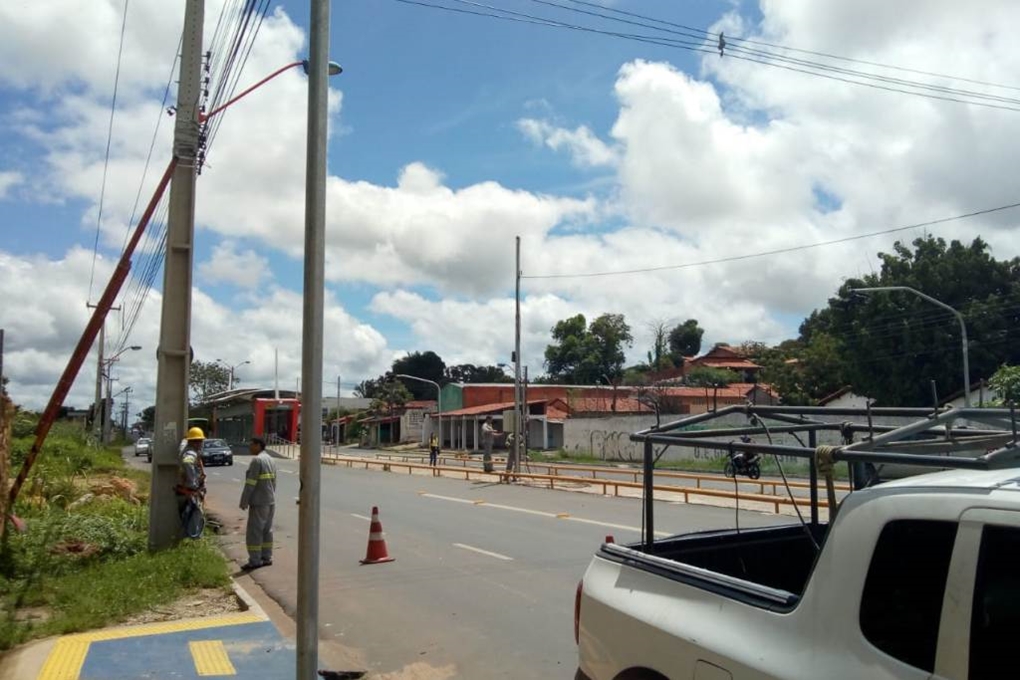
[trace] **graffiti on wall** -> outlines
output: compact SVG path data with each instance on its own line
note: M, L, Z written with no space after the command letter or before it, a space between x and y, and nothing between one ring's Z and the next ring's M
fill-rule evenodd
M592 430L589 435L589 446L588 451L594 456L606 461L639 462L643 460L643 443L630 440L630 432L611 430ZM677 458L700 460L718 460L726 455L722 452L714 449L700 448L686 448L674 447L671 452ZM794 456L781 455L778 460L783 464L803 463L805 461ZM575 452L583 452L583 446L576 443L574 447ZM661 453L663 447L659 446L654 448L656 456Z

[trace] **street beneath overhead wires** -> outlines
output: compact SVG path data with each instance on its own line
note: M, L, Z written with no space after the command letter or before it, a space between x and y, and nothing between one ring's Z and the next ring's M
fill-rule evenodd
M619 543L640 540L640 500L545 489L324 465L322 469L322 520L320 578L320 637L324 642L341 644L372 671L392 678L572 678L576 665L576 650L572 636L574 591L597 546L611 533ZM253 572L254 579L293 616L296 610L298 461L279 458L274 565ZM244 562L244 516L237 506L248 456L239 455L233 467L208 468L208 510L224 521L223 538L229 556ZM656 534L734 527L735 509L670 503L656 503ZM365 555L373 505L378 506L392 563L361 566L359 562ZM791 518L741 511L740 526L760 526L789 522Z

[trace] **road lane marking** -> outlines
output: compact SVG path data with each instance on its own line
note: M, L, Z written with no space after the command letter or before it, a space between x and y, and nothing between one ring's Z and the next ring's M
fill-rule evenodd
M624 530L634 531L640 533L642 529L639 527L619 524L599 521L576 517L565 518L571 521ZM665 537L673 535L672 533L663 531L655 531L655 536Z
M351 513L351 516L362 520L371 522L372 521L370 517L367 517L359 514Z
M511 561L514 559L508 556L460 543L453 543L454 546L465 550L471 551L505 561Z
M559 519L610 528L642 533L641 527L614 523L572 516L566 512L555 513L513 506L492 503L484 501L480 503L474 500L424 493L420 496L441 500L476 505L483 507L492 508L535 515L555 519ZM665 537L673 535L673 533L664 531L655 531L655 535L659 537Z
M473 500L446 496L428 493L419 494L424 497L463 503L473 504Z
M234 477L233 479L232 477L232 481L240 483L242 480L238 478Z

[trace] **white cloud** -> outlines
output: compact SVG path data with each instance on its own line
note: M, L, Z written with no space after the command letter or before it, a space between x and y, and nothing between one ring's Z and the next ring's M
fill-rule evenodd
M555 151L566 150L576 166L583 168L613 167L618 161L615 150L606 144L593 133L591 129L583 125L571 130L555 126L546 121L529 118L517 120L517 127L529 140L538 145L544 145Z
M91 315L84 305L93 253L76 247L59 259L16 256L0 249L0 327L5 329L4 373L12 380L8 390L16 402L31 408L41 408L48 399ZM242 385L272 387L274 376L274 352L279 349L281 387L290 389L301 372L302 297L297 291L267 286L249 300L236 298L228 305L217 302L199 289L193 291L192 342L196 358L203 361L222 359L233 364L248 360L252 363L237 372ZM351 316L332 295L327 295L325 314L325 338L324 369L326 376L343 375L345 382L375 376L390 366L393 354L381 332ZM119 379L115 391L131 385L133 413L154 401L156 374L156 358L162 297L152 290L126 345L141 345L143 350L123 352L112 373ZM82 408L93 402L96 364L94 351L87 359L65 404ZM106 322L108 355L119 347L123 317L112 311ZM113 268L107 259L97 261L96 278L104 287Z
M220 243L215 246L208 260L199 264L197 270L199 278L212 283L230 283L239 287L249 289L267 286L273 279L268 259L251 249L238 250L237 243L228 240Z
M564 154L578 169L604 169L616 182L602 193L580 199L541 191L524 191L476 176L450 181L443 174L443 157L392 168L392 186L331 174L327 184L327 278L379 288L371 310L408 323L420 348L437 349L448 363L505 361L513 338L514 236L522 236L523 269L527 275L666 267L818 242L1012 202L1020 122L1016 114L885 93L712 55L701 63L702 74L684 73L674 65L636 60L623 64L611 92L620 109L606 141L587 126L558 127L541 91L533 94L517 127L530 142ZM649 320L699 318L712 340L782 339L845 278L871 270L875 251L920 234L910 232L774 257L617 277L524 280L525 359L538 367L551 325L572 313L624 312L638 336L631 358L639 359L648 343L644 326ZM19 193L50 189L55 197L93 203L81 221L94 229L116 42L93 37L119 34L119 4L107 1L86 12L69 1L0 7L0 85L24 91L26 103L9 117L16 130L46 148L45 172L26 172ZM225 240L198 272L203 280L245 284L245 273L279 254L299 259L303 245L306 80L296 69L281 76L227 113L198 186L198 223ZM988 1L979 12L946 0L924 13L902 11L878 0L857 3L762 1L760 25L729 15L719 25L730 35L744 35L825 52L1008 83L1020 68L1020 50L1010 32L1015 8L1011 0ZM128 22L149 21L127 45L103 223L105 241L120 247L156 118L164 119L144 201L169 154L170 127L159 105L166 65L175 47L181 6L144 0L132 4ZM299 369L300 300L295 292L263 282L235 308L196 294L196 350L236 362L252 358L241 380L271 381L272 347L279 347L288 387ZM20 388L33 389L56 376L58 348L66 352L85 311L63 314L57 300L81 299L81 269L92 254L72 251L59 262L6 255L3 274L9 281L43 272L42 303L26 312L32 321L8 336L31 334L33 344L22 346ZM346 376L372 376L385 368L395 351L374 328L349 316L340 301L330 300L327 362ZM240 83L245 84L300 56L306 37L280 9L265 22ZM1018 254L1017 215L1007 213L938 227L931 233L968 240L980 233L1003 259ZM152 383L157 314L147 311L140 343L148 348L123 360L125 371L140 361L137 380ZM339 91L331 92L331 126L339 130L343 101ZM210 1L206 19L214 20L222 3ZM78 401L92 401L86 384Z
M21 173L12 171L0 171L0 200L4 200L8 196L10 189L20 184L25 180Z

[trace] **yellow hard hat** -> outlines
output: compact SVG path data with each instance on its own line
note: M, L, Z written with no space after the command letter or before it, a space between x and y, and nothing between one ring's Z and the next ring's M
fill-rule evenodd
M193 427L188 430L187 434L186 439L190 441L195 440L205 440L205 435L200 427Z

